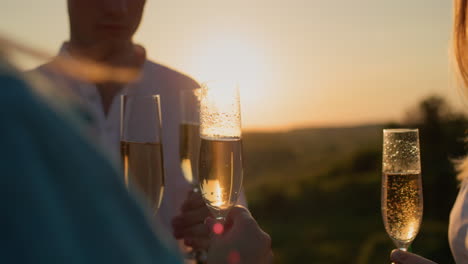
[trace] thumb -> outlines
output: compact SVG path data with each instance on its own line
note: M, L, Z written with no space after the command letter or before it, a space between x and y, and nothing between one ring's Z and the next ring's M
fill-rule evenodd
M205 218L204 223L207 227L211 229L216 222L216 221L213 217L209 216Z
M251 224L251 222L255 223L255 221L250 213L245 207L241 206L236 206L232 208L232 209L229 213L227 218L227 222L232 225L235 226L242 226L247 224Z
M409 263L407 264L437 264L434 262L429 260L422 257L418 255L400 250L393 250L390 257L392 261L403 264Z

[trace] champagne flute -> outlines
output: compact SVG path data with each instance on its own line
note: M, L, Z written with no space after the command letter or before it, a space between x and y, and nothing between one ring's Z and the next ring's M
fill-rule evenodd
M200 149L200 141L199 100L200 88L194 89L182 90L179 95L180 101L181 121L180 125L179 146L180 163L182 172L186 180L191 186L193 192L199 192L198 169ZM184 255L188 259L192 259L196 261L196 263L204 263L204 258L206 258L206 252L192 249Z
M219 222L223 224L229 211L236 203L242 187L243 170L242 157L241 128L240 97L237 85L221 82L209 82L202 85L200 97L200 133L201 141L199 161L199 183L202 196L210 210Z
M180 157L180 161L182 172L187 182L191 185L194 192L199 192L198 173L198 169L200 149L200 133L199 108L199 100L200 88L196 88L198 89L182 90L180 93L181 116L179 149Z
M126 186L130 190L138 193L142 195L144 201L152 211L153 215L155 215L160 206L163 195L165 182L163 160L161 129L161 121L160 100L159 95L142 96L138 95L122 95L121 100L121 154Z
M416 236L419 231L422 219L423 211L423 196L421 174L419 136L419 129L384 129L383 134L383 147L382 192L381 207L383 219L386 231L398 249L406 251Z

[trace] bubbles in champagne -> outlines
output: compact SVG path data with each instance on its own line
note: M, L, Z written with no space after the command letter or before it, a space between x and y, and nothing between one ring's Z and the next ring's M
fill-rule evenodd
M139 193L143 196L145 202L150 206L154 213L156 213L160 206L163 196L165 182L162 151L161 143L145 143L121 141L121 153L124 169L125 182L128 188L133 191Z
M383 172L406 172L411 171L415 172L420 171L420 155L418 130L402 129L392 129L390 130L384 130L383 167Z
M201 193L209 208L216 217L225 217L230 208L236 204L241 189L243 173L242 162L242 148L240 139L232 140L213 140L202 138L201 143L200 166L199 176L200 180L200 187Z
M200 126L201 136L213 138L241 138L241 117L239 92L237 86L229 83L219 82L210 82L202 86L200 96L201 100L200 109Z
M399 248L406 248L416 236L419 230L422 218L423 210L423 204L422 187L420 173L388 173L384 173L382 185L382 213L385 226L387 232Z

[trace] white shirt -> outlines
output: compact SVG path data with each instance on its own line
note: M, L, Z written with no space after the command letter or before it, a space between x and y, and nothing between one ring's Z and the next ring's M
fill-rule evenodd
M453 207L450 215L449 230L449 241L452 254L456 262L460 264L464 263L468 263L468 237L467 233L468 227L468 179L465 179L462 183L457 198Z
M43 75L53 82L70 89L87 108L91 112L95 126L92 133L115 162L120 164L120 95L127 94L149 95L160 94L163 129L162 139L164 162L166 177L163 201L157 215L165 227L171 229L171 219L179 213L179 209L191 188L183 176L180 168L179 155L179 140L180 106L179 94L182 89L193 89L198 87L197 83L189 77L162 65L151 62L147 60L144 64L140 79L127 85L113 98L107 117L104 113L101 98L96 85L78 80L72 78L51 70L45 65L33 71ZM70 56L66 51L66 43L61 47L60 56Z

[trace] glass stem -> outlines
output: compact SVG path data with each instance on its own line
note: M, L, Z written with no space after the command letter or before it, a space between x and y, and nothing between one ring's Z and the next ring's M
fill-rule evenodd
M412 252L412 248L411 245L406 248L400 248L400 250L410 252Z

